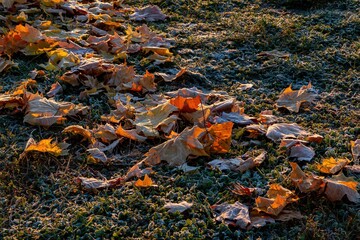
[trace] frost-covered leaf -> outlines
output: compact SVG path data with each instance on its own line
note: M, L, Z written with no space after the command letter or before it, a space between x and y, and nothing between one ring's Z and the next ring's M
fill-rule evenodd
M245 205L237 201L233 204L225 203L223 203L219 205L215 205L211 207L215 212L216 216L216 220L220 222L224 222L231 225L241 227L239 228L245 229L250 223L251 222L249 214L249 208Z
M303 86L298 90L292 90L291 86L290 86L283 91L279 97L276 104L277 108L285 108L291 111L295 112L299 112L300 107L302 103L307 102L313 102L316 98L318 95L316 90L312 87L311 83L310 82L307 86Z
M286 123L280 123L278 124L274 124L270 126L267 130L266 137L267 137L275 142L279 141L284 138L296 138L311 135L300 126L295 123L290 124Z
M290 148L290 153L289 157L294 158L295 158L299 161L311 161L315 155L315 153L313 149L302 144L302 143L298 143L296 144Z
M94 178L79 177L75 179L75 183L79 184L85 190L90 191L99 190L107 188L114 188L120 186L124 184L124 179L121 177L109 180L102 180Z
M158 6L154 5L150 5L139 9L135 9L135 13L134 13L129 16L131 20L140 21L144 20L147 21L154 21L165 20L167 16L161 12L161 10Z
M358 181L357 183L353 178L349 178L344 176L343 173L341 173L337 175L330 179L325 179L326 184L325 193L326 197L331 201L340 201L346 195L349 201L356 203L360 203L360 195L357 190Z
M173 213L177 212L177 211L181 213L187 210L193 206L193 203L189 203L185 201L183 201L179 203L166 203L164 206L164 208L168 208L169 209L168 211L169 213Z

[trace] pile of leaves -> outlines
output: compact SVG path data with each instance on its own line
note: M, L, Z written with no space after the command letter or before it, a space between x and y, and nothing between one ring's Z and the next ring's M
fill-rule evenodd
M174 55L171 50L176 42L151 30L144 22L163 21L169 18L156 6L146 6L138 10L118 2L95 1L88 2L44 0L37 1L3 0L0 11L6 13L0 20L5 24L0 33L0 73L4 74L17 66L13 59L16 54L47 56L47 64L43 64L29 73L29 77L12 90L0 94L0 113L22 117L24 123L48 130L54 127L63 126L61 141L50 138L36 140L29 138L20 159L27 159L36 156L40 159L50 155L56 158L83 153L89 164L110 165L123 161L117 150L118 146L135 143L152 145L128 170L124 176L110 179L100 179L95 176L91 177L77 176L71 184L77 184L81 190L93 192L120 187L130 181L136 189L157 187L156 182L151 179L154 165L165 164L185 172L197 171L196 159L206 159L208 168L242 173L260 166L266 159L267 149L250 149L246 154L232 158L224 157L238 142L233 139L235 129L242 129L247 138L254 140L264 138L277 144L286 152L291 162L292 171L288 176L293 184L293 191L275 183L269 184L268 190L244 186L236 182L229 190L234 193L234 199L242 199L233 203L226 202L212 206L216 220L244 229L256 228L275 221L286 221L303 217L300 212L290 210L286 207L299 201L296 191L303 197L310 196L309 192L323 195L331 201L347 200L354 203L360 202L356 181L341 173L344 168L354 172L359 171L360 139L351 142L353 159L324 159L316 168L320 175L302 170L296 162L311 162L316 154L310 144L320 143L324 138L316 133L312 133L295 123L290 123L274 115L273 110L265 110L256 116L249 116L244 111L244 103L222 91L209 91L198 86L170 91L160 91L158 85L176 85L179 80L192 74L189 70L178 68L173 74L147 71L142 74L137 74L136 67L127 63L128 58L137 57L161 67L173 62ZM283 90L275 104L276 109L297 113L305 106L310 108L319 96L310 83L294 91L291 86ZM99 121L91 126L67 125L69 119L80 122L95 110L88 102L99 95L106 97L111 110L106 114L101 115ZM192 203L184 201L179 203L169 203L164 206L171 212L183 212L192 207ZM35 87L53 74L57 76L47 90ZM70 89L76 93L71 101L60 101L64 93ZM272 56L275 52L262 52L261 56ZM136 28L131 25L141 21Z

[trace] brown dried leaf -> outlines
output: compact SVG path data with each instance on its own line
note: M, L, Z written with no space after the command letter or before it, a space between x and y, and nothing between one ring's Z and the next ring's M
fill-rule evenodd
M206 134L206 130L196 126L190 129L188 128L184 129L178 136L150 149L146 154L146 158L144 160L147 165L154 165L160 163L161 160L166 161L171 166L179 166L185 163L188 156L208 156L205 150L203 145L199 140Z
M278 195L274 198L276 199L272 199L261 197L257 197L255 200L256 205L257 209L271 215L277 216L286 206L288 204L287 199L287 198L280 195Z
M4 72L11 68L12 67L17 67L18 65L19 64L12 62L14 61L8 60L5 59L0 57L0 73Z
M302 144L302 143L298 143L291 147L289 157L294 158L295 158L299 161L311 161L315 155L315 153L313 149Z
M231 225L241 227L239 228L246 229L247 227L251 222L249 214L249 210L247 206L237 201L233 204L223 203L219 205L214 205L210 207L215 211L216 215L217 215L216 220L220 222L224 222Z
M99 162L99 161L103 163L107 163L108 161L108 159L105 153L99 149L97 148L90 148L92 149L88 149L87 151L90 155L88 156L90 157L92 162Z
M116 130L116 134L120 136L128 138L132 140L142 142L146 140L147 138L138 134L136 130L136 129L127 130L123 129L121 125L120 124Z
M296 138L311 135L300 126L295 123L290 124L286 123L278 123L280 124L275 124L270 126L267 130L266 137L267 137L275 142L280 140L284 138Z
M52 97L53 97L57 94L62 92L63 90L62 86L58 83L60 82L57 82L51 85L51 89L47 92L47 96L51 98Z
M96 141L95 140L92 135L92 134L88 129L84 129L82 126L78 125L72 125L67 127L61 132L63 133L67 133L78 134L82 136L86 139L90 141L92 144Z
M277 108L285 108L291 111L295 112L299 112L300 107L302 103L307 102L313 102L316 98L318 95L316 91L312 86L310 82L307 86L303 86L298 90L292 90L291 85L282 92L278 99L276 104Z
M321 190L325 187L324 180L317 176L312 174L311 176L308 175L304 173L296 163L292 162L290 162L291 168L292 166L292 171L290 174L290 179L293 181L294 185L298 187L301 192L309 192L314 191Z
M137 21L141 21L143 20L152 22L153 21L165 20L167 16L161 12L161 10L158 6L154 5L150 5L139 9L135 9L135 13L134 13L129 16L131 20Z
M358 183L353 178L349 178L344 176L343 173L341 173L337 175L330 179L325 179L326 185L325 194L330 201L340 201L346 195L349 201L356 203L360 203L360 195L357 191L357 187Z
M99 190L107 188L114 188L123 185L125 181L124 180L122 177L117 178L109 180L100 180L95 178L91 178L79 177L75 179L75 183L79 184L85 190L90 191Z

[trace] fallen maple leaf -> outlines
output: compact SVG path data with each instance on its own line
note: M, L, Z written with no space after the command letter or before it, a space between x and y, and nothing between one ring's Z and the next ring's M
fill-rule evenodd
M27 143L25 148L24 153L27 153L35 151L35 152L48 153L55 156L63 156L68 154L68 152L66 149L69 145L70 144L62 143L52 142L53 140L51 138L47 139L43 139L38 142L37 142L32 138L30 138Z
M291 168L292 166L292 171L290 174L290 178L293 182L299 189L302 192L308 192L320 190L324 188L325 186L324 180L317 176L312 174L310 176L304 173L298 165L299 164L293 163L295 162L290 162Z
M349 178L344 176L342 172L339 174L332 177L334 178L329 179L325 179L326 185L325 194L327 198L331 201L340 201L346 195L349 201L356 203L360 203L360 195L357 191L357 188L358 182L354 181L353 178Z
M158 6L154 5L150 6L147 6L140 9L135 9L135 13L134 13L129 16L131 20L140 21L144 20L147 21L152 21L165 20L167 16L161 12L160 8Z
M92 148L87 150L87 151L90 155L88 157L91 162L99 162L99 161L103 163L107 163L108 161L109 160L104 152L97 148Z
M193 206L193 203L189 203L185 201L183 201L179 203L166 203L164 206L164 208L168 208L169 209L168 212L171 213L179 212L181 213L187 210Z
M135 123L138 133L142 132L146 137L157 137L159 134L157 129L156 131L156 128L169 118L170 114L178 109L168 101L155 107L151 108L147 111L142 113L136 114ZM174 121L174 118L169 120Z
M61 85L60 86L59 82L57 82L51 85L51 89L47 92L47 96L51 98L52 97L53 97L57 94L63 91L63 89Z
M335 159L332 157L324 159L323 160L321 164L317 164L316 166L319 171L326 174L334 174L338 172L348 164L350 162L346 159Z
M79 177L74 180L75 182L76 183L81 185L81 187L88 191L90 191L99 190L107 188L113 188L117 187L121 185L125 182L123 178L121 177L109 180L101 180L94 178Z
M199 95L195 97L187 97L187 98L180 96L178 96L175 98L170 99L170 103L178 108L180 112L184 112L191 113L196 111L201 103L201 99Z
M289 190L278 184L271 184L267 193L266 194L268 197L273 199L276 198L277 195L279 195L286 198L286 201L289 203L298 201L299 199L293 192Z
M145 175L145 174L149 174L153 172L154 171L150 168L140 169L140 166L142 162L140 162L131 167L128 171L125 178L127 180L131 179L133 177L137 177L139 178Z
M159 164L161 160L168 162L170 166L179 166L185 163L188 156L208 156L205 150L203 144L199 141L206 134L206 130L197 126L190 129L188 128L184 129L178 136L150 149L145 155L146 157L143 161L148 165L154 165Z
M115 128L111 125L107 123L108 124L103 125L99 125L98 128L93 130L95 138L100 138L102 142L109 143L112 141L117 139L118 137L116 133L116 132Z
M224 222L231 225L241 227L239 228L245 229L251 222L249 214L249 210L247 206L237 201L233 204L225 203L218 205L211 206L211 208L215 211L216 215L217 215L216 220L220 222Z
M291 85L283 91L276 102L277 109L278 108L285 108L291 111L295 112L299 112L300 107L302 103L307 102L313 102L316 98L318 95L316 91L312 86L310 82L307 86L303 86L298 90L292 90Z
M264 189L258 188L254 188L246 187L244 186L239 183L234 183L232 188L230 189L234 194L242 196L252 196L254 193L255 195L262 194L264 191Z
M65 116L73 116L77 114L83 114L81 115L87 114L88 108L80 105L76 105L72 103L68 102L57 102L53 100L44 98L39 95L35 94L26 94L29 99L27 103L26 114L24 118L24 122L26 122L32 125L38 125L48 127L56 123L61 123L66 120Z
M158 186L154 184L150 177L146 174L145 175L144 180L138 179L135 183L134 185L137 187L143 187L145 188L153 186Z
M286 123L280 123L278 124L274 124L270 126L267 130L266 137L267 137L275 142L279 141L284 138L296 138L311 135L300 126L295 123L290 124Z
M276 216L285 208L287 204L286 197L280 196L282 195L277 195L275 199L266 198L262 197L257 197L255 200L256 205L258 210L262 211L268 214Z
M90 130L86 129L79 125L72 125L67 127L61 132L63 133L67 133L78 134L82 136L86 139L90 141L92 144L95 143L95 140Z
M231 140L232 128L234 124L231 122L224 122L226 123L216 124L212 125L207 131L208 131L207 138L208 138L206 142L204 143L206 147L206 151L209 153L226 153L229 151L231 144Z
M127 130L123 129L121 125L120 124L116 130L116 134L120 136L128 138L132 140L142 142L146 140L147 138L138 134L136 130L136 129Z
M302 143L298 143L296 144L290 148L290 153L289 157L291 158L295 158L299 161L311 161L315 154L314 150L310 147L308 147L302 144Z

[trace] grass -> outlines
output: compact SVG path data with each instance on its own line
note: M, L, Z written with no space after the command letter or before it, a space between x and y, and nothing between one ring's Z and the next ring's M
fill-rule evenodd
M236 156L254 148L264 148L269 152L267 160L257 169L240 174L232 172L226 173L205 168L205 163L210 159L200 159L192 162L201 167L193 173L184 174L178 170L163 165L155 167L155 173L152 177L158 186L150 189L136 189L130 182L117 189L90 193L84 192L74 184L73 179L78 176L93 176L118 177L124 175L129 167L150 147L159 142L149 142L141 146L130 142L119 147L117 151L123 160L121 164L109 165L88 164L84 153L86 146L76 145L70 157L56 158L46 155L37 155L27 159L19 160L28 138L32 136L37 140L48 137L65 138L60 133L64 126L53 126L48 130L23 123L20 115L7 115L1 111L0 120L0 229L0 238L13 239L179 239L356 239L360 230L360 207L346 201L331 204L324 196L300 194L300 201L289 207L301 212L306 218L282 223L269 224L262 228L244 231L216 222L210 206L217 203L240 201L249 203L254 200L234 196L227 188L234 182L257 187L266 187L269 182L279 183L294 190L287 176L291 169L285 152L264 138L259 138L260 146L252 145L240 127L234 130L234 139L239 142L248 142L248 146L235 146L225 157ZM316 152L315 163L328 156L351 158L349 142L360 137L359 100L360 31L359 4L357 0L310 2L301 7L294 1L231 0L227 1L187 1L183 0L167 1L149 1L124 1L138 7L148 4L157 4L171 18L163 23L149 23L150 29L175 38L177 45L172 51L176 53L175 63L159 67L131 55L128 62L135 65L138 72L152 71L165 71L172 68L185 67L201 74L212 82L214 89L227 91L245 104L245 113L254 116L267 109L274 109L274 103L282 89L291 84L296 88L311 82L320 93L321 98L316 105L303 109L297 114L277 110L275 114L291 122L295 122L314 132L324 136L324 142L314 146ZM44 57L33 58L18 56L13 59L19 64L19 69L13 69L0 77L0 84L5 92L13 89L32 70L48 60ZM78 121L74 119L65 124L95 125L102 114L109 112L105 96L91 98L86 104L92 107L91 115L86 119ZM169 214L163 207L166 202L179 202L184 200L195 204L191 209L183 214ZM290 59L262 59L256 56L262 51L269 51L274 49L291 53ZM47 89L58 78L55 74L42 81L34 91ZM238 91L237 86L241 83L250 83L255 85L250 91ZM69 87L63 99L69 101L77 91ZM160 85L160 90L177 89L176 85ZM360 181L359 175L348 173ZM184 82L185 86L192 87L192 83ZM199 87L205 87L201 82L197 82Z

